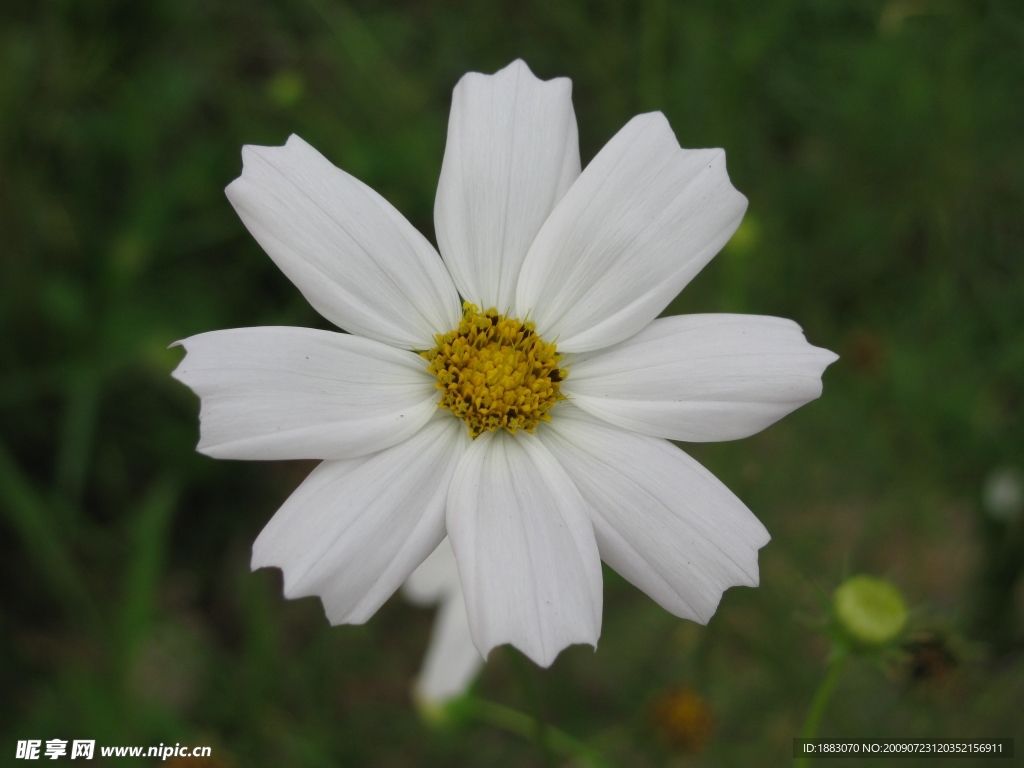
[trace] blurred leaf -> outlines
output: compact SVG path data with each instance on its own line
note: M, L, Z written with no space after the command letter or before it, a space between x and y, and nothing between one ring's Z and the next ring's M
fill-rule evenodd
M130 656L139 640L146 632L158 609L158 587L165 566L172 518L179 494L179 483L170 477L161 477L155 481L131 520L130 546L126 562L123 605L121 616L121 633L126 655Z
M0 497L8 522L20 538L36 569L35 577L47 585L53 596L71 615L84 620L95 626L99 621L99 614L80 574L58 532L58 528L47 506L15 463L4 445L0 444Z

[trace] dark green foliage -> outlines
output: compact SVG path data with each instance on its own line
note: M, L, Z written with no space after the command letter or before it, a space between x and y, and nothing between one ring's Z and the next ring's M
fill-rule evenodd
M217 462L195 454L197 401L168 375L182 354L168 343L206 329L275 324L326 326L247 234L221 192L239 172L242 144L281 144L293 131L385 196L429 237L451 89L466 70L493 71L522 56L540 77L572 77L584 163L637 111L663 110L684 147L725 146L732 180L752 201L744 229L668 310L771 313L800 321L811 341L843 356L825 375L825 396L756 437L733 444L687 446L755 511L775 537L762 556L761 589L729 591L708 629L675 619L609 571L601 649L571 648L538 680L551 721L625 767L680 764L651 724L651 701L673 685L697 688L714 711L716 729L709 751L686 764L742 766L784 764L825 664L820 603L846 574L863 571L892 579L912 606L911 631L926 629L954 662L941 676L914 656L921 642L882 670L852 662L823 721L822 736L1017 736L1024 707L1024 520L994 522L981 512L981 482L994 467L1024 467L1024 12L1019 2L559 0L555 2L262 0L8 0L0 8L0 573L0 754L12 755L16 738L95 738L100 744L210 743L220 766L541 765L536 748L483 726L433 730L420 722L408 698L432 616L395 598L365 627L328 628L317 600L283 601L279 573L248 573L248 548L265 521L312 465ZM525 708L506 656L496 653L478 685L481 696Z

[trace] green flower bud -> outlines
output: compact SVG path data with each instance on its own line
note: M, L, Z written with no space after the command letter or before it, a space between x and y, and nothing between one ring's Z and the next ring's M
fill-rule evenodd
M852 639L866 645L882 645L895 639L903 629L907 618L906 606L899 591L888 581L864 575L848 578L834 593L834 610L839 623Z

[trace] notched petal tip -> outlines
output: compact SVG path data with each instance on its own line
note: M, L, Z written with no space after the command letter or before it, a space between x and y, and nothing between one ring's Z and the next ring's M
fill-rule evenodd
M496 643L486 650L478 649L485 660L490 660L490 653L496 649L507 645L514 648L528 658L539 667L546 669L552 665L563 651L570 647L579 646L590 646L596 654L598 647L598 636L591 639L580 639L571 641L553 651L545 649L538 653L536 650L513 641Z
M429 348L433 336L450 328L459 318L457 291L432 245L383 197L336 165L294 133L282 147L247 145L242 149L243 173L226 187L224 192L249 232L318 312L339 327L351 333L406 349Z
M831 352L809 345L798 324L788 319L753 315L709 314L677 316L657 319L632 338L604 350L578 356L563 391L580 408L605 421L631 431L684 442L709 442L739 439L755 434L823 393L822 372L835 358Z
M816 399L822 395L823 391L823 387L822 378L827 368L840 359L839 355L832 351L822 347L817 347L812 345L806 341L806 337L801 333L802 336L809 349L808 353L811 357L817 370L817 375L820 387L818 392L813 399Z
M497 77L504 73L514 73L527 75L535 80L539 80L525 61L521 58L517 58L504 67L491 74L473 71L465 73L460 79L460 83L468 78L475 78L479 77L488 79Z
M241 152L243 163L243 174L246 163L256 159L265 160L270 156L288 151L292 152L311 151L319 155L321 153L297 134L291 133L282 145L269 145L249 144L243 145Z
M190 386L185 379L186 371L185 366L188 359L188 351L185 345L185 340L180 340L168 345L167 349L178 347L185 349L186 354L179 362L175 368L171 371L170 376L174 379L187 386Z
M494 306L503 310L512 306L523 259L541 226L580 173L576 118L572 108L571 81L565 78L540 80L521 59L492 74L466 73L454 88L445 152L435 200L434 216L438 247L463 298L483 308Z
M829 349L820 347L813 348L822 352L821 357L823 361L823 370L835 362L839 360L841 356Z
M705 623L713 616L725 590L733 586L756 586L759 582L758 550L771 539L763 525L736 496L700 464L666 441L625 431L604 423L570 405L563 405L563 410L542 437L581 492L590 507L602 559L674 615Z
M649 126L661 130L665 130L675 138L675 134L667 118L662 111L658 110L644 113L639 113L629 120L626 125L632 123L637 126L642 125L645 127Z
M247 457L240 458L232 453L230 447L226 447L220 443L211 444L206 437L201 424L200 439L195 448L196 452L209 458L217 460L254 460Z
M257 547L259 539L257 539L252 548L249 567L251 572L261 569L268 568L275 568L281 571L283 580L285 577L283 566L270 561L265 552L258 551Z
M571 96L572 82L571 78L563 76L553 78L545 80L537 76L522 58L518 58L495 74L499 74L508 71L515 71L521 76L527 76L536 83L549 88L554 87L567 88Z
M477 439L464 456L449 489L446 526L458 564L474 644L484 657L498 645L511 644L541 666L549 666L565 646L582 643L596 645L600 632L603 593L599 554L584 500L556 460L533 435L488 433Z
M539 334L560 337L559 348L571 352L586 352L607 347L635 334L649 324L731 237L747 209L747 200L729 181L722 149L683 149L663 113L651 112L633 117L604 147L582 173L537 234L524 261L516 292L516 312L532 311Z
M704 149L681 150L685 152L694 153L698 152L707 154L704 161L708 169L714 174L720 174L724 179L725 187L723 191L729 198L736 211L733 232L738 228L749 206L749 199L735 187L728 171L727 154L724 148L708 148Z
M250 570L253 571L267 567L276 567L283 570L282 566L273 563L269 555L267 544L262 532L253 543L251 550L250 565Z
M366 622L444 539L444 503L451 476L468 439L451 418L435 420L402 443L359 459L321 462L262 529L253 546L252 567L277 566L284 574L284 594L287 599L318 595L332 624Z
M456 91L469 86L475 81L489 81L503 76L514 75L527 78L537 85L549 88L553 87L566 88L571 97L572 83L571 78L561 76L545 80L537 76L522 58L517 58L504 67L491 74L473 71L465 73L459 80L455 87Z
M275 154L302 149L314 149L297 134L292 133L283 145L268 145L246 144L241 148L242 168L241 174L225 187L225 193L229 200L236 206L244 202L245 191L242 189L247 171L251 174L254 170L253 166L257 163L267 163Z
M520 58L517 58L494 74L499 74L502 72L516 72L522 74L526 74L535 79L539 80L524 59Z

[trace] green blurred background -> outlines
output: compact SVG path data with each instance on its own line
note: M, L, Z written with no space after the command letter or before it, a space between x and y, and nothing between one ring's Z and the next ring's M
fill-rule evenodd
M366 626L329 628L317 600L283 601L279 573L247 570L250 542L312 464L218 462L196 454L198 401L168 375L183 353L168 343L207 329L274 324L327 327L246 233L221 191L239 173L242 144L281 144L293 131L384 195L429 238L452 86L466 70L491 72L522 56L540 77L571 76L584 164L636 112L663 110L684 147L725 147L732 181L751 201L742 230L667 311L736 311L793 317L813 343L841 353L825 376L825 396L759 435L736 443L685 446L748 504L774 536L761 555L761 588L729 590L708 628L676 619L608 570L601 648L571 648L545 673L531 672L551 722L597 747L620 766L785 766L829 653L822 627L830 594L846 575L863 571L893 580L912 607L907 634L889 655L849 666L822 723L822 736L1013 736L1024 750L1024 518L1012 503L992 513L984 502L985 479L1002 476L1004 497L1024 464L1024 8L1020 2L785 0L374 1L300 0L6 0L0 7L0 607L0 764L12 759L15 739L90 738L101 744L210 743L214 766L541 766L535 746L483 724L427 726L408 697L433 616L394 597ZM480 696L521 708L526 696L507 655L495 654L476 687ZM681 696L700 712L688 721L663 716Z

